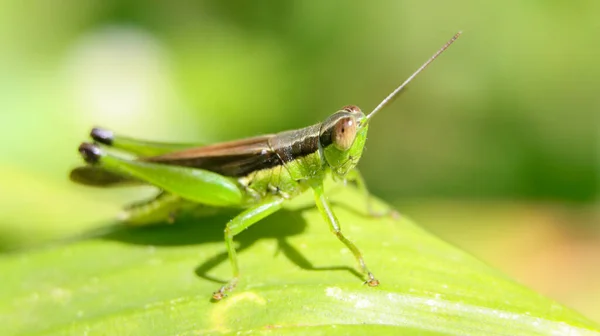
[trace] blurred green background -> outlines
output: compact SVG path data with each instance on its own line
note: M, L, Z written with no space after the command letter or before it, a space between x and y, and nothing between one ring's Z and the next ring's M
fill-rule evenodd
M167 1L3 1L0 15L0 248L14 247L80 232L115 214L122 204L149 192L145 190L92 190L70 184L67 171L81 162L76 149L93 125L103 126L128 135L155 140L213 142L302 127L319 122L344 105L355 104L369 111L457 31L465 32L455 45L412 83L407 92L373 121L361 168L372 192L427 228L498 267L519 280L600 321L600 227L599 179L600 43L600 4L597 0L480 2L475 0L441 1Z

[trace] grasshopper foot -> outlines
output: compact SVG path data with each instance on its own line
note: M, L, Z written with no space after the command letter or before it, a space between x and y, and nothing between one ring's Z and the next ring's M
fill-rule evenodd
M236 287L238 280L237 278L233 278L229 283L225 285L220 287L217 291L213 292L212 296L212 300L219 301L227 297L227 293L225 292L229 292L231 291Z
M375 287L379 285L380 284L379 279L378 281L370 271L368 274L368 280L367 280L363 283L366 284L370 287Z
M222 300L223 299L227 296L225 293L225 289L226 288L222 287L217 291L213 292L212 296L213 300L218 301Z

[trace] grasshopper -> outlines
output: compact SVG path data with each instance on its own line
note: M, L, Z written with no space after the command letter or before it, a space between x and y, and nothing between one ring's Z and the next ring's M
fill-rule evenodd
M80 144L79 151L87 165L73 169L70 176L73 181L81 184L102 187L130 184L148 184L157 187L161 191L155 199L126 208L121 219L126 223L140 225L157 222L172 221L177 212L197 206L212 208L239 208L243 210L226 224L224 232L225 243L233 273L232 279L212 294L213 300L221 300L236 287L240 276L234 241L234 237L255 223L281 209L285 201L295 197L307 190L312 189L317 208L333 233L353 254L365 279L365 283L372 287L378 286L379 282L367 266L359 249L343 235L340 225L324 192L323 181L329 174L336 180L353 182L366 194L369 213L377 216L370 208L369 195L362 177L356 167L364 148L370 119L393 101L407 84L455 41L461 33L459 32L388 96L371 112L366 115L355 105L345 106L321 123L300 129L203 146L199 145L172 144L143 141L117 135L106 129L94 128L90 135L94 142ZM114 149L122 151L130 156L115 155Z

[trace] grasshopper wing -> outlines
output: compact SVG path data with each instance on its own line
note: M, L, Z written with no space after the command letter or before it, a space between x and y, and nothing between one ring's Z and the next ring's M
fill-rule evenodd
M274 135L262 135L264 136L255 137L188 149L157 156L140 158L141 161L196 168L207 170L226 176L233 177L239 177L244 176L254 171L275 166L281 163L278 155L270 148L269 141Z

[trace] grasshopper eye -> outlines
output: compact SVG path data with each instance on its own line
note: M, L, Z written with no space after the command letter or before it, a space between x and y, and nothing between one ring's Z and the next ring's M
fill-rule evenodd
M355 105L349 105L345 106L341 109L343 110L350 113L362 113L359 107Z
M355 119L351 117L345 117L338 120L335 124L333 128L332 137L332 141L335 147L341 150L345 151L349 149L352 145L356 136L357 130L357 124Z

